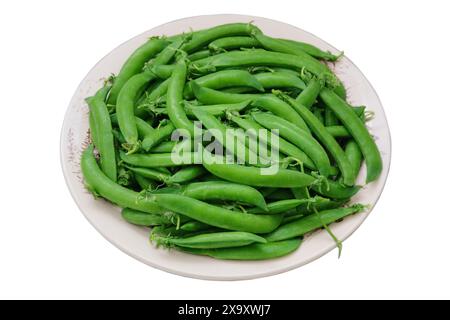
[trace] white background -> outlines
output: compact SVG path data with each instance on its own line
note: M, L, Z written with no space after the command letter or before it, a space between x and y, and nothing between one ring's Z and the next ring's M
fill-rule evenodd
M1 167L0 266L0 298L133 298L156 299L295 299L332 298L450 298L450 211L449 207L450 189L448 140L450 129L450 78L448 33L450 29L449 8L446 1L265 1L257 0L235 1L147 1L110 1L0 1L0 107ZM124 254L101 237L79 212L65 185L59 162L59 134L66 107L79 82L97 61L119 44L142 32L165 22L184 17L212 13L235 13L262 16L290 23L311 32L346 52L373 84L383 102L390 126L393 142L393 155L390 175L382 197L368 219L344 245L343 256L339 260L335 251L304 267L278 276L242 282L211 282L184 278L153 269Z

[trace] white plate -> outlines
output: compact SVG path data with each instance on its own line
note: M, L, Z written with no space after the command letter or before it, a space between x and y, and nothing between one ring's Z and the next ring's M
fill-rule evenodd
M102 84L103 80L112 73L117 73L127 57L150 36L175 34L192 29L196 30L226 23L252 21L266 33L271 36L295 39L307 42L334 53L339 53L336 49L317 37L296 27L280 22L258 17L235 15L210 15L186 18L165 24L148 31L126 42L115 49L98 62L82 81L75 93L67 110L61 133L61 161L66 182L75 201L90 223L108 240L124 252L149 265L176 274L196 278L216 280L236 280L256 278L277 274L299 267L316 259L335 248L335 243L325 231L318 231L306 237L299 250L290 255L275 260L242 262L236 261L224 261L155 248L148 242L149 230L128 224L121 219L119 208L103 200L96 200L84 189L80 167L80 156L87 143L88 121L88 107L84 101L85 97L92 95ZM369 123L369 127L381 152L384 168L382 173L377 181L365 186L352 201L374 206L382 191L389 171L391 148L390 134L385 114L377 94L363 74L346 56L332 67L343 81L348 91L349 101L354 105L365 105L376 114L376 118ZM339 239L343 240L350 236L368 216L369 212L349 217L330 227ZM365 173L364 167L358 181L362 184Z

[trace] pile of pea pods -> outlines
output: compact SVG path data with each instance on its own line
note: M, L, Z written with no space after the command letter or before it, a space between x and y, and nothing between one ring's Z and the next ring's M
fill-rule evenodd
M382 160L378 149L365 125L372 115L362 106L352 106L346 100L345 86L327 65L341 58L304 42L269 37L252 23L233 23L171 36L151 37L131 54L117 75L111 77L95 95L88 98L91 143L82 154L81 164L85 185L90 192L121 207L124 222L149 228L150 241L158 246L219 259L260 260L281 257L298 249L304 235L324 227L340 248L340 242L327 225L365 210L364 204L347 204L361 188L355 182L364 160L367 169L366 184L375 181L382 171ZM232 139L236 142L230 148L226 141ZM266 130L266 136L251 134ZM229 132L240 132L230 139Z

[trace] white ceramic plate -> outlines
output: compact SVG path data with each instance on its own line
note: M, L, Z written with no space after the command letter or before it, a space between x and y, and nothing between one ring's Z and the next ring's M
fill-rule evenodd
M75 93L67 110L61 133L61 162L66 181L72 195L79 208L94 227L107 239L124 252L149 265L179 275L210 280L236 280L256 278L277 274L299 267L316 259L335 248L335 243L325 231L317 231L305 237L300 249L290 255L275 260L245 262L216 260L211 258L185 254L172 250L157 249L148 242L149 230L128 224L121 219L119 208L103 200L97 200L84 189L80 167L80 157L88 139L88 107L84 101L85 97L92 95L102 84L103 80L112 73L117 73L128 56L150 36L161 35L171 35L192 29L196 30L226 23L252 21L268 35L304 41L338 54L337 49L315 36L296 27L280 22L258 17L235 15L207 15L187 18L171 22L152 29L126 42L115 49L98 62L82 81ZM343 81L348 91L349 101L354 105L366 105L368 109L374 111L376 116L368 125L381 152L384 168L380 177L377 181L366 186L354 197L353 201L374 206L382 191L389 171L391 146L389 129L381 103L375 91L362 73L346 56L332 67ZM343 240L350 236L368 216L369 211L348 218L330 227L339 239ZM365 176L364 167L357 181L362 184Z

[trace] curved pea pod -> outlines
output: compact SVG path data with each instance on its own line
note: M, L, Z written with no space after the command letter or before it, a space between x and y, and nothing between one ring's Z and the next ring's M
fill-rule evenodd
M247 147L243 135L239 136L237 131L228 129L223 123L213 116L200 108L197 108L192 111L196 117L208 130L223 147L236 158L239 163L249 163L253 162L260 163L268 162L269 160L262 157L254 151Z
M246 166L235 164L226 164L225 162L217 161L215 163L212 161L204 161L203 166L211 173L225 180L233 182L240 183L256 187L267 187L290 188L305 187L314 184L316 180L316 178L302 172L286 169L278 168L269 174L265 174L264 170L268 168L262 168Z
M354 185L356 175L344 151L333 136L327 131L325 127L310 110L290 97L278 91L274 93L288 103L299 113L308 125L313 133L334 158L343 176L343 180L346 185L350 186Z
M350 140L347 144L344 150L349 160L353 167L354 171L358 174L360 170L362 161L362 154L359 147L355 141L354 140Z
M252 37L248 36L236 36L234 37L226 37L220 38L209 43L208 47L210 51L214 53L223 52L232 49L251 48L255 48L260 47L260 43Z
M247 71L243 70L224 70L215 72L195 79L187 83L184 91L184 95L185 99L191 99L195 96L192 91L191 84L195 81L199 85L203 87L214 89L220 89L232 87L238 87L240 86L252 88L263 92L264 88L258 80L251 74Z
M202 165L195 165L193 166L189 166L181 168L181 169L171 176L165 181L168 185L185 183L198 178L205 174L207 172Z
M296 56L299 64L303 64L304 68L317 76L319 76L326 73L328 77L333 85L338 84L334 90L338 94L343 98L347 97L346 96L346 91L344 86L340 80L332 72L327 66L316 59L307 53L303 50L299 50L298 46L292 44L281 40L269 37L265 35L260 32L255 32L253 35L262 45L266 49L290 55ZM289 58L283 58L287 60Z
M258 28L248 23L231 23L227 24L221 25L193 33L191 40L184 45L181 49L186 52L190 53L200 49L207 45L209 43L217 39L232 36L249 35Z
M325 72L331 73L326 65L306 54L300 56L296 54L291 54L265 50L261 49L253 49L255 50L236 51L232 51L215 55L210 57L195 61L196 68L201 68L207 66L211 66L220 69L234 67L265 66L285 67L300 70L304 68L316 75L319 75Z
M307 133L311 133L309 128L302 117L288 104L282 100L273 95L265 95L254 100L252 104L257 107L262 108L273 113L274 114L296 125L299 129L303 130Z
M364 157L367 168L367 173L366 182L369 183L377 179L382 171L382 161L380 153L377 146L371 136L367 129L349 105L332 91L326 88L321 91L320 96L327 106L332 110L347 129L357 143Z
M156 182L152 180L142 176L138 174L134 174L134 177L139 186L140 186L141 190L151 190L157 187L157 183Z
M180 226L180 230L182 230L188 232L195 232L207 230L211 228L211 226L207 224L198 221L192 220L194 221L189 221L184 224Z
M303 151L311 158L319 172L325 176L329 175L331 164L326 151L316 139L308 133L298 129L295 125L288 121L274 115L263 113L252 113L252 118L266 128L272 130L279 130L279 135L295 145Z
M218 117L222 116L228 112L239 112L245 109L250 105L251 101L244 101L244 102L232 104L227 104L205 105L193 105L185 102L185 108L187 116L195 116L194 113L195 110L200 110L204 111L213 116L217 116Z
M123 219L132 224L149 227L149 226L172 225L176 225L179 221L180 217L174 213L154 214L144 212L128 208L124 208L122 211L122 215Z
M280 241L298 237L327 225L332 223L345 217L357 213L362 212L365 206L357 204L350 207L333 209L319 212L289 223L282 226L266 236L267 241L272 242Z
M162 39L154 38L150 39L132 53L122 67L118 75L115 77L114 82L109 95L108 103L112 104L116 104L117 97L120 91L126 82L134 75L141 72L145 64L149 60L164 49L170 42Z
M297 88L302 90L306 88L304 81L300 79L298 75L291 74L287 72L279 71L281 72L269 72L259 73L255 75L256 80L266 89L283 88Z
M127 207L133 209L150 213L164 213L168 211L158 205L154 201L150 201L136 192L121 186L108 178L100 169L93 154L93 146L91 145L82 153L81 163L81 167L86 188L95 195L98 195L118 205L123 208Z
M104 87L97 92L95 96L85 99L88 103L90 111L89 118L90 116L91 133L93 133L93 140L100 154L100 162L102 170L111 180L116 181L117 179L117 172L116 155L114 145L114 134L113 134L111 121L105 101L107 95L111 87Z
M350 133L348 131L344 126L336 125L334 126L327 126L326 129L333 137L338 138L346 138L350 137Z
M218 259L229 260L263 260L277 258L290 254L299 248L301 243L301 239L293 239L290 240L260 244L261 243L252 244L248 246L232 248L212 249L201 249L183 248L179 247L178 249L188 253L207 256Z
M197 60L205 58L211 56L211 51L207 49L203 50L201 50L193 53L187 56L187 59L192 62Z
M183 92L185 84L187 72L187 67L186 63L184 59L180 59L176 64L176 66L171 76L167 92L167 103L166 107L169 118L175 127L175 128L180 129L186 130L193 138L194 135L194 124L188 119L186 114L182 105L183 97Z
M124 167L141 176L152 180L155 181L163 182L167 181L170 177L170 175L166 173L164 173L156 169L147 168L135 167L124 165Z
M262 237L248 232L235 232L220 232L201 234L183 238L179 238L159 236L157 233L153 233L151 237L151 241L168 246L176 246L189 248L208 249L220 248L239 247L248 245L254 243L264 243L268 242Z
M157 77L157 78L166 80L170 78L172 74L176 67L176 65L174 64L169 65L163 64L161 65L155 65L148 69Z
M276 39L278 40L297 48L297 49L306 53L315 58L330 61L334 61L338 60L341 56L343 54L337 55L332 54L328 51L324 51L315 46L308 43L298 41L289 39Z
M272 231L278 227L281 222L282 215L255 215L229 210L209 204L205 202L181 195L175 194L151 194L151 199L159 205L167 210L175 212L212 226L235 231L240 231L254 233L267 233Z
M313 105L316 101L319 94L322 88L322 82L314 76L308 83L307 87L299 94L295 100L300 104L304 106L308 109L310 110Z
M140 147L140 144L135 116L135 102L141 89L151 81L156 78L155 74L151 71L151 67L147 67L144 71L131 77L124 85L118 94L116 110L119 127L126 141L125 148L130 154L138 151ZM166 63L172 59L177 49L182 45L183 41L172 43L165 48L150 64L153 65L158 65ZM170 91L170 83L168 89Z
M134 166L141 167L153 168L166 167L174 167L179 166L196 164L196 158L197 153L193 152L186 152L182 154L179 158L172 153L166 153L144 154L133 154L129 155L124 152L120 152L120 156L121 160L125 162Z
M326 197L334 199L346 199L350 198L356 194L361 188L360 186L346 186L337 181L328 180L321 183L310 186L314 191Z
M278 149L283 153L296 159L302 163L306 167L315 170L316 168L313 161L301 150L297 147L289 142L278 136ZM256 133L265 128L252 119L250 118L244 118L236 116L228 112L227 118L232 121L240 127L246 130L249 134L252 132ZM267 145L271 145L272 137L272 133L269 131L267 131L267 137L259 136L259 141Z
M152 147L151 150L152 153L170 153L174 151L175 150L182 150L193 151L194 142L189 140L185 140L180 142L176 141L166 141Z
M203 104L214 104L235 103L239 103L251 100L254 100L262 96L259 94L247 94L229 93L203 87L198 85L195 81L191 83L191 87L196 98Z
M281 225L295 221L306 216L314 213L314 210L321 211L338 208L344 205L348 202L348 199L338 200L333 200L325 199L328 201L319 202L311 206L302 205L296 208L296 210L285 214Z
M313 203L317 201L317 199L313 198L309 198L311 199L289 199L268 203L267 206L268 211L266 212L258 208L253 208L247 211L247 213L258 214L277 214L286 212L290 210L294 209L303 204ZM323 199L325 198L320 198Z
M175 129L175 126L170 122L161 127L153 130L152 132L147 133L142 141L142 147L145 151L149 151L154 147L152 146L158 145L162 141L171 135Z
M205 182L197 182L189 184L184 188L182 193L186 196L205 201L211 200L236 201L252 205L257 207L264 212L267 211L267 206L263 196L257 189L246 185L236 183L232 183L224 181L209 181Z

